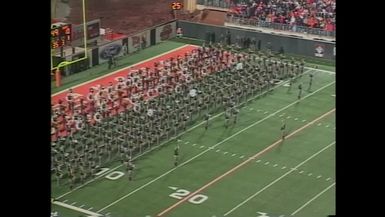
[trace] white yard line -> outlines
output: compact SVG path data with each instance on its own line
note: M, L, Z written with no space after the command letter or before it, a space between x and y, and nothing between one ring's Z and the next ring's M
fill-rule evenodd
M117 166L94 178L79 186L78 186L71 190L63 194L55 199L59 199L83 187L91 183L104 176L107 172L111 172L123 166L123 164L121 164ZM159 145L154 147L133 158L133 160L134 160L153 150L166 144L171 141L173 140L171 139L166 141L165 141ZM203 121L198 124L194 126L179 134L178 136L184 135L186 133L204 124L207 121ZM329 86L335 83L335 81L334 81L330 83L313 92L310 94L305 96L302 100ZM251 98L245 102L240 103L240 105L244 105L243 104L264 94L268 91L264 91L263 93L257 95L252 98ZM273 113L269 115L268 115L266 119L275 115L277 113L286 109L286 107L285 107ZM223 112L220 113L214 116L209 119L210 120L215 119L225 113ZM290 81L288 80L285 81L271 89L275 89L279 87L288 82ZM288 107L294 105L299 101L295 101L295 102L289 105ZM310 70L307 71L303 73L306 73L310 71ZM265 119L262 119L261 122L265 120Z
M97 217L100 217L104 215L94 212L84 209L70 205L59 201L54 201L53 204L67 208L73 210L89 215Z
M141 186L129 193L121 197L115 201L109 204L103 208L98 211L99 212L100 212L108 208L124 199L129 196L142 189L156 181L172 172L178 168L188 163L209 151L209 149L205 150L186 161L170 170L166 172L154 179ZM260 123L268 119L278 113L298 103L297 99L296 101L285 106L271 114L260 120L240 130L232 135L212 146L214 148L221 144L238 135L243 132ZM333 81L311 93L302 98L302 100L303 100L326 88L334 84L336 82L334 81Z
M182 199L157 214L158 217L163 215L180 205L187 200L188 200L194 196L198 193L203 191L204 190L217 182L235 171L236 170L250 162L252 160L258 157L274 147L282 142L282 139L278 140L261 151L257 153L251 157L247 160L242 162L229 170L198 189ZM289 138L295 135L299 132L312 125L335 111L335 107L333 109L327 112L313 120L309 123L297 129L288 135L287 136L286 138Z
M331 74L337 74L333 71L327 70L317 69L310 67L305 67L303 68L312 70L326 73Z
M257 192L249 197L245 200L240 203L236 206L224 214L224 216L226 216L234 211L253 198L271 186L288 175L294 171L296 171L293 169L296 169L304 164L328 148L335 144L335 142L332 142L332 143L323 148L319 151L308 158L300 163L295 167L278 178L273 181Z
M336 184L335 182L329 186L322 191L312 198L299 208L292 213L291 216L295 215L297 213L313 201L324 193L335 185Z

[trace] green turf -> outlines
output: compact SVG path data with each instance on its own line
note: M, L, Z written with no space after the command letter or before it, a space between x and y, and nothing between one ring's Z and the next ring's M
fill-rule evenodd
M238 123L226 129L223 127L224 121L222 115L210 121L209 129L205 131L202 125L181 136L181 141L174 140L136 160L137 169L133 181L129 182L126 177L113 181L102 178L59 199L63 201L82 203L87 207L94 207L93 211L97 211L144 185L146 186L100 212L104 214L109 213L111 217L137 217L154 216L179 200L168 196L175 191L168 186L175 187L193 192L265 148L279 139L281 120L285 117L289 132L296 130L335 107L335 90L335 75L317 71L314 78L312 92L303 91L303 101L295 103L298 90L294 88L287 94L287 87L281 86L270 93L248 103L240 111ZM164 216L222 216L226 212L318 151L334 141L335 133L334 113L288 139L283 144L266 153L203 191L199 194L208 196L207 200L199 205L185 202ZM257 211L288 216L294 211L324 189L334 181L334 146L331 146L298 168L298 172L291 173L233 212L230 216L257 216ZM298 213L298 216L326 216L334 213L334 187L311 203ZM181 147L181 166L173 170L173 148L178 143ZM57 197L68 190L68 186L57 187L53 182L53 196ZM60 209L62 216L74 217L72 210ZM302 82L306 91L309 78L305 75L297 83ZM120 164L116 162L107 167L112 168ZM121 166L116 170L125 172ZM307 174L298 174L302 169ZM263 164L269 160L268 166ZM202 154L192 160L197 154ZM332 178L326 182L326 177ZM311 177L306 175L313 172ZM322 178L316 179L319 174ZM215 146L212 150L207 148ZM256 163L257 159L262 162Z
M55 86L55 82L51 82L51 93L55 93L70 87L84 82L101 76L107 74L111 72L134 64L141 61L145 60L160 54L179 47L186 44L178 42L170 41L166 41L137 52L133 54L123 57L118 58L117 63L118 61L117 67L112 69L108 69L107 62L93 67L87 70L67 76L62 78L62 86L58 87Z

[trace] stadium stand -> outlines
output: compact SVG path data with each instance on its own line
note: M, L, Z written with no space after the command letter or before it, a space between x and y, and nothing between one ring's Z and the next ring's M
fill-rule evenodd
M228 17L239 17L254 20L266 24L274 23L290 25L292 30L295 31L299 27L318 28L330 32L335 30L336 4L336 0L255 0L247 2L241 2L233 5L228 13Z

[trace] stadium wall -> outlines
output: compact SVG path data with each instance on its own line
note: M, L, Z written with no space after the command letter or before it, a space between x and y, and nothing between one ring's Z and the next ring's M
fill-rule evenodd
M130 54L154 45L166 40L170 39L176 36L176 19L168 22L158 25L152 27L124 38L118 39L99 46L95 46L88 50L88 58L82 61L73 64L64 71L63 75L67 75L82 71L87 69L87 68L102 64L108 61L106 53L110 52L116 57L123 56L123 46L127 46L129 55ZM84 57L84 52L73 55L66 56L66 60L75 60Z
M218 26L191 22L182 20L177 20L177 27L182 27L184 37L193 38L204 40L207 40L208 33L213 33L211 38L214 39L214 42L219 42L222 34L225 36L228 30L230 32L231 38L231 43L235 43L236 39L236 36L248 38L255 38L257 42L260 41L261 49L269 48L277 52L283 47L284 52L303 56L316 57L322 59L335 60L335 42L332 42L320 40L314 40L304 39L297 36L276 35L264 33L256 31L231 27Z

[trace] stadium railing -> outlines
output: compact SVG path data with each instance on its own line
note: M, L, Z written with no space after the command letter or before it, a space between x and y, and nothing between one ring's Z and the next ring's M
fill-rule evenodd
M271 29L284 31L301 33L314 35L328 37L335 38L335 31L328 31L318 28L311 28L303 26L285 24L268 22L263 21L254 19L238 17L226 16L225 21L225 22L237 25L244 26L249 26L263 28L267 28Z
M223 0L197 0L197 4L207 6L223 8L229 8L230 6L231 5L227 2Z

